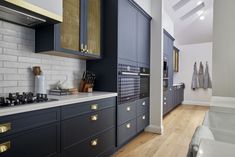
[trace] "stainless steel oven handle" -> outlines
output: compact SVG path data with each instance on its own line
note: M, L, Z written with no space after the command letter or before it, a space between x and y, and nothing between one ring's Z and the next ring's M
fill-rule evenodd
M127 75L138 76L140 74L138 73L126 72L121 72L122 75Z
M150 74L140 73L140 76L150 76Z

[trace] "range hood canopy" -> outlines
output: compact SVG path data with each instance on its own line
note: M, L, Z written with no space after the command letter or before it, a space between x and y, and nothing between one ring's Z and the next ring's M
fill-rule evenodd
M46 20L41 18L30 15L26 13L24 13L20 11L15 10L4 6L0 5L0 19L11 22L25 26L29 27L33 27L43 23L47 22Z

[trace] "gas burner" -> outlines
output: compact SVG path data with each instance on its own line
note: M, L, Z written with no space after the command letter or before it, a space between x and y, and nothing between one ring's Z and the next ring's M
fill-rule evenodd
M9 96L7 98L1 97L0 98L0 107L14 106L26 104L39 103L51 101L55 101L51 99L48 99L47 94L38 94L34 95L32 92L28 92L28 93L23 92L22 94L16 93L9 93Z

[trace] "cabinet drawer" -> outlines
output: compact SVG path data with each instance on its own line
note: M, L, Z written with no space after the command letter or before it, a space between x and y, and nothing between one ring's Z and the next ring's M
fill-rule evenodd
M117 140L118 138L118 144L119 146L123 144L136 135L136 118L132 120L131 120L120 126L119 126L117 131L118 135Z
M85 139L99 133L100 132L104 130L115 126L116 118L116 111L114 107L106 109L95 113L91 113L83 115L70 119L64 121L63 120L61 125L62 143L62 149L64 149Z
M6 151L0 154L1 157L54 157L59 156L60 152L60 127L58 123L54 123L56 124L52 124L28 131L27 131L2 138L0 140L0 145L5 147Z
M143 98L145 99L138 100L137 105L137 116L139 116L144 113L148 112L149 108L149 98Z
M120 125L126 122L131 119L135 118L136 116L136 102L131 102L133 103L128 103L120 105L118 105L118 113L117 118L118 116L117 120L118 118L117 122L118 120L118 125Z
M113 107L116 105L116 97L112 97L114 98L110 98L98 100L87 102L77 104L73 104L68 106L62 107L61 113L62 119L62 120L75 117L80 115L82 114L95 112L106 108Z
M113 128L114 129L110 129L96 136L94 136L81 143L76 144L69 148L62 151L62 157L95 157L102 156L105 152L110 151L110 150L115 148L115 129Z
M59 121L60 120L59 109L60 108L52 108L54 109L49 109L37 111L30 112L13 115L9 116L1 117L0 120L0 129L1 127L0 137L13 134L18 132L27 130L44 125Z
M137 117L137 131L138 133L144 130L149 124L149 113L145 113L145 114L140 115L142 116Z

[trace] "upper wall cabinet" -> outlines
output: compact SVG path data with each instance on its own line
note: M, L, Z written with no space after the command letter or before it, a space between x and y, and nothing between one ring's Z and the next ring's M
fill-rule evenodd
M14 15L21 18L25 16L26 15L30 15L27 17L36 17L36 18L45 20L44 23L55 23L62 22L63 20L63 15L62 17L63 11L63 0L53 0L2 0L0 4L1 6L6 7L3 9L10 9L7 11L8 10L3 10L5 11L0 13L2 14L11 13L11 15L7 15L8 19L9 18ZM17 20L15 21L10 21L12 22L16 22L17 24ZM15 11L15 14L12 13Z
M135 2L128 0L120 0L118 4L119 5L118 18L118 58L122 60L121 61L125 60L137 65L137 64L142 67L149 67L150 63L150 25L151 17L139 7L137 5ZM136 9L137 6L139 10Z
M36 29L36 53L45 53L53 55L76 58L85 59L97 59L101 58L101 10L102 0L63 0L63 22L59 24L43 27Z

